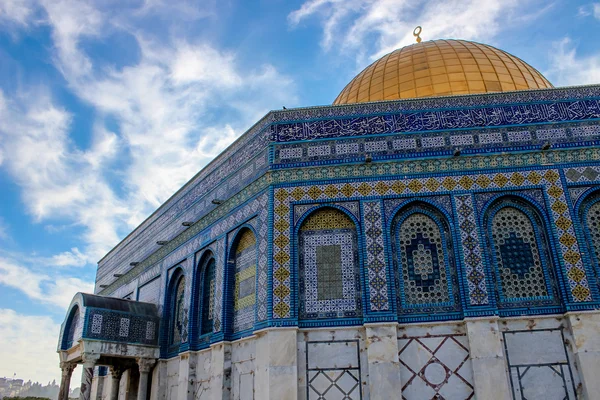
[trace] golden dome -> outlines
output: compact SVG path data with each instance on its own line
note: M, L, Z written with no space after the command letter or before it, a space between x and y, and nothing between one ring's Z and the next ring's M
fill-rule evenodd
M357 75L342 91L334 101L333 105L399 99L521 90L552 88L552 84L538 71L517 57L491 46L464 40L434 40L415 44L393 51L374 62Z

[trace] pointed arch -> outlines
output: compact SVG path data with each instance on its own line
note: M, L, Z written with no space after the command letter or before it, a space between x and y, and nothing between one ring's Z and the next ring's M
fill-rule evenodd
M185 294L186 278L182 268L177 268L173 273L169 282L165 307L167 314L167 328L166 337L167 351L170 353L177 352L187 333L187 323L188 319L186 314L185 299Z
M300 221L298 232L298 267L299 303L298 314L300 320L334 318L354 318L362 316L362 303L360 273L360 265L357 228L355 221L341 209L332 207L322 207L311 211Z
M195 281L193 287L194 294L193 297L193 309L192 314L194 318L193 323L193 331L194 341L196 341L201 337L213 333L215 290L215 278L216 258L211 250L207 249L202 254L199 260L194 276Z
M596 189L590 192L577 204L580 223L583 229L587 251L591 266L590 271L595 276L596 286L600 291L600 191Z
M486 229L486 243L488 263L491 267L496 295L496 303L500 309L560 305L558 285L546 223L539 209L527 200L523 198L514 196L506 196L495 199L487 208L484 214L484 225Z
M237 233L231 245L228 268L230 273L229 282L229 286L228 303L232 309L227 313L231 316L230 329L233 334L253 328L255 320L256 286L256 275L258 259L257 244L256 234L250 226L244 226Z
M81 334L82 327L81 325L80 308L78 304L75 304L72 308L67 319L67 323L65 327L62 348L64 350L71 348L73 346L75 339L80 338Z
M395 214L391 224L392 252L397 298L397 307L400 318L410 315L461 311L460 292L454 245L451 232L450 224L445 214L429 203L421 201L415 201L404 206Z

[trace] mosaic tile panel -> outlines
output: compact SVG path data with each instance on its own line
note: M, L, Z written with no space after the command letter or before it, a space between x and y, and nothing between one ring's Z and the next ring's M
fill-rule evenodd
M106 288L100 290L100 294L110 295L123 286L125 282L131 283L139 274L153 271L164 257L176 251L181 246L187 246L187 242L192 240L204 229L214 222L226 217L238 207L256 196L261 197L261 192L270 184L288 184L292 182L299 182L341 178L353 178L361 179L366 176L370 177L424 173L433 173L459 171L463 173L470 171L478 171L493 166L497 168L521 166L536 167L540 165L547 165L561 163L586 162L598 162L600 158L600 149L593 147L588 147L584 149L571 149L567 151L554 151L491 155L487 157L481 157L463 156L459 157L398 161L387 163L376 163L357 165L339 165L333 168L324 166L287 170L272 170L234 196L225 204L216 209L192 227L184 231L167 245L162 247L137 266L129 269L122 278L116 280Z
M600 176L600 166L585 166L583 167L566 168L565 172L565 176L568 181L576 183L579 182L590 182L597 181Z
M571 200L572 204L576 204L580 197L589 189L590 189L590 186L582 186L584 187L579 187L569 188L569 193Z
M214 300L213 329L214 333L222 331L223 302L224 272L225 267L224 252L225 248L224 243L225 238L220 238L213 247L213 253L216 259L215 295Z
M544 273L542 259L544 252L540 254L540 250L535 230L531 221L527 215L515 207L504 207L495 214L492 220L492 241L494 245L495 261L499 271L500 284L499 288L506 299L521 299L529 297L547 297L549 294Z
M177 346L184 341L184 337L186 336L187 326L187 317L185 297L185 277L180 277L177 283L173 294L171 308L169 334L169 346Z
M215 259L211 258L202 270L202 289L200 301L200 334L212 333L214 328L214 308L215 298L214 300L215 292Z
M385 199L384 202L385 217L387 221L394 216L394 213L402 204L407 203L414 201L414 198L393 198L391 199ZM444 195L442 196L428 196L424 199L429 203L432 203L451 215L453 214L453 211L450 196ZM427 185L430 185L432 190L434 190L439 187L439 183L436 179L432 179L427 181Z
M473 372L471 361L469 357L469 348L468 341L465 335L434 335L430 336L398 338L399 359L401 365L402 397L405 400L438 399L459 399L464 400L473 399L475 395L474 391Z
M459 310L458 291L456 275L456 267L454 263L454 253L449 230L439 213L423 204L415 204L406 209L395 218L392 224L392 235L394 270L397 288L397 302L400 315L423 313L450 312Z
M326 203L329 205L337 206L343 208L359 220L360 220L359 206L359 202L353 201L348 202L340 202ZM321 203L310 203L308 204L299 204L294 206L294 224L297 224L300 218L302 218L306 212L313 208L324 205Z
M598 262L600 259L600 202L596 202L591 206L590 206L585 217L585 221L588 233L591 240L591 246L595 256L595 270L598 271L599 267Z
M386 259L384 249L383 222L381 202L377 201L367 201L363 203L363 216L362 220L364 225L368 278L370 307L370 311L385 311L390 310L388 292L388 286L386 270Z
M64 348L67 349L71 348L76 341L81 337L81 325L82 327L79 309L77 306L72 312L74 316L72 316L67 334L66 341Z
M92 308L88 307L86 317L87 321L87 329L83 334L83 338L107 341L138 344L153 345L158 345L158 318L130 314L126 314L109 310Z
M362 310L356 227L349 217L335 209L324 208L315 212L306 219L301 227L299 238L299 282L300 292L299 296L300 304L299 311L301 319L356 317L362 315Z
M483 260L483 255L477 223L471 194L455 196L458 224L460 230L461 244L467 284L468 288L469 303L472 305L484 305L489 303Z
M274 318L289 318L290 314L290 249L289 245L291 236L290 213L291 204L296 201L342 200L349 197L358 198L371 196L376 197L390 195L413 195L470 190L502 189L509 190L527 185L536 186L543 185L548 195L552 223L555 228L560 246L560 254L565 268L572 301L577 302L591 301L591 294L580 254L579 247L573 228L572 220L557 170L533 171L501 172L455 176L443 176L389 180L343 182L327 184L276 188L274 195L273 281L273 302ZM426 184L432 179L438 183L437 187L434 191Z
M257 253L256 238L253 232L249 229L244 229L240 234L235 250L234 261L235 268L233 302L233 324L232 328L234 333L249 329L254 326L255 303L256 299L255 292L256 273L257 267Z

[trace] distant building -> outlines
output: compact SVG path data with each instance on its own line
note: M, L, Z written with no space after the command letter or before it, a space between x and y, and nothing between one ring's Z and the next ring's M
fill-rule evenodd
M491 46L462 40L436 40L405 47L376 60L346 86L331 106L271 111L184 186L98 263L95 294L76 294L66 316L58 345L63 371L61 400L66 400L72 367L84 363L81 399L131 400L258 399L465 399L598 398L600 354L599 274L600 246L600 85L555 88L535 69L519 58Z

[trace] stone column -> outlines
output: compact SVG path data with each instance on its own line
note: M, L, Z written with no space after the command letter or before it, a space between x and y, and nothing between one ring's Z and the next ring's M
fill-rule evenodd
M228 342L222 342L211 345L211 370L210 393L210 399L215 400L229 400L231 391L231 344Z
M147 400L148 394L148 379L149 373L156 362L155 359L142 358L138 358L137 362L139 369L140 376L138 386L137 400Z
M120 366L110 366L110 377L111 375L110 384L110 396L109 400L118 400L120 382L124 369Z
M100 354L83 353L82 357L83 363L83 367L81 383L80 392L80 400L90 400L91 394L92 382L94 371L95 366L100 357Z
M588 312L570 312L566 314L573 339L572 350L574 354L576 363L583 388L583 398L590 399L598 398L600 395L600 379L598 379L598 373L600 370L600 314L596 311Z
M506 366L501 335L498 325L498 317L488 317L486 318L480 318L466 319L467 336L469 341L470 353L470 358L472 363L475 394L476 398L481 399L511 400L512 398Z
M256 365L255 398L260 399L295 400L298 395L297 336L297 328L272 328L265 330L256 332L257 337L256 348Z
M95 399L98 400L102 400L104 388L105 386L105 376L100 376L100 374L98 374L97 379L96 392Z
M62 374L59 392L58 400L68 400L70 389L70 383L73 370L76 368L76 363L62 362L60 364Z
M401 381L398 343L397 334L397 324L365 324L367 340L367 358L369 374L369 384L370 398L373 400L385 400L395 398L401 398Z

